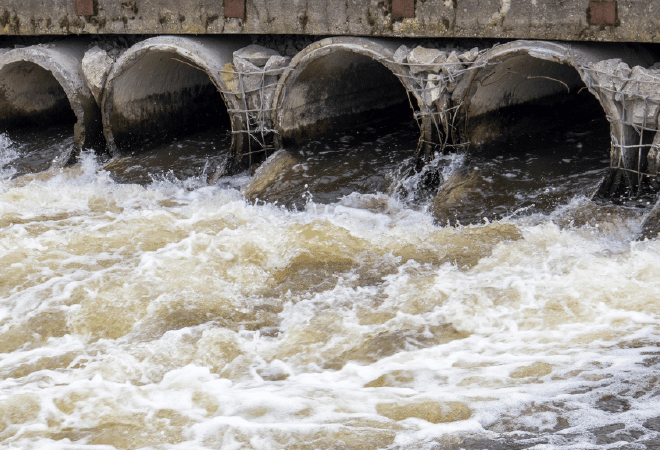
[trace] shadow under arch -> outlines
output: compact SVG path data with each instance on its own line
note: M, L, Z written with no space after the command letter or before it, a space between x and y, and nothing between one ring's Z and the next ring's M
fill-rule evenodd
M103 130L112 156L178 135L185 134L205 126L221 125L224 117L226 127L232 131L232 149L241 149L243 137L238 131L244 129L240 116L231 112L240 109L238 101L231 95L223 95L222 92L230 92L225 75L231 71L233 52L249 44L249 38L233 36L218 38L206 37L195 37L162 36L148 39L133 46L120 57L108 76L102 102Z
M291 142L299 143L326 132L350 128L383 119L390 119L394 116L414 120L413 105L418 100L412 95L407 95L410 90L405 77L399 78L396 74L400 69L393 61L394 53L402 43L396 41L381 39L346 37L333 37L318 41L305 48L292 59L289 69L284 72L278 83L271 107L277 112L276 121L279 133L280 144Z
M63 148L52 162L52 166L61 166L67 163L72 156L84 148L101 149L104 145L101 129L101 118L100 111L86 82L82 69L82 59L89 43L83 40L72 40L14 49L0 55L0 125L6 130L27 127L36 127L41 128L61 124L72 126L73 148Z

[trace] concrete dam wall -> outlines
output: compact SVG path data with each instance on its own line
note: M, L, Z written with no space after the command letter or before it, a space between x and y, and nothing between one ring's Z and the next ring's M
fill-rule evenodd
M319 39L304 36L174 36L132 37L132 42L107 36L92 38L69 37L40 44L4 49L0 57L0 120L5 128L70 122L75 144L70 153L56 157L55 165L64 165L83 148L93 148L119 156L144 145L209 125L231 130L234 167L243 167L262 160L283 145L307 140L332 130L354 127L394 115L408 114L419 124L419 142L415 155L422 164L436 152L462 151L481 146L495 139L510 139L523 131L553 127L590 116L605 115L611 126L610 174L601 188L601 192L632 191L657 182L660 140L657 131L660 77L653 48L637 44L574 43L514 40L501 44L472 40L405 40L343 36ZM220 167L216 178L229 169Z
M419 126L419 141L414 155L421 166L438 152L470 151L488 143L597 116L605 116L610 124L610 170L598 192L606 196L657 187L660 162L658 114L660 107L660 53L653 44L660 12L649 2L509 0L478 2L469 0L437 1L399 0L360 2L263 2L258 0L121 2L101 0L55 1L46 12L37 1L17 2L9 0L0 15L0 124L4 129L69 123L75 145L53 160L54 167L65 165L86 147L118 157L150 144L206 127L219 127L231 131L232 158L214 170L214 178L262 161L282 146L302 142L333 130L355 127L394 116L408 115Z

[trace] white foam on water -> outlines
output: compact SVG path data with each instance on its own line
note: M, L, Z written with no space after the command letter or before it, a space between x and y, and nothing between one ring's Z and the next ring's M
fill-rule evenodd
M439 227L429 215L386 195L351 195L332 205L307 204L304 212L245 202L236 189L171 178L157 180L147 187L115 184L88 153L79 167L2 182L0 244L0 438L6 448L273 448L456 448L468 435L491 440L519 430L543 439L541 448L594 448L594 428L618 423L658 436L641 424L658 414L660 386L656 378L660 338L660 241L631 242L636 220L600 212L582 198L546 217L511 218L477 227ZM593 223L562 225L565 217L588 213Z

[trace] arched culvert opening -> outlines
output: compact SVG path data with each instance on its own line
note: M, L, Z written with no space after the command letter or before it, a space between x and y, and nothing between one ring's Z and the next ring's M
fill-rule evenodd
M172 51L152 51L114 80L112 108L110 122L116 147L123 152L147 147L173 137L178 137L215 126L230 130L229 117L222 96L206 72L192 61Z
M465 105L462 118L465 141L473 148L487 149L489 144L500 142L512 143L538 132L569 127L576 123L606 117L605 110L597 98L589 91L577 70L570 65L553 60L541 59L523 51L518 51L491 58L484 62L486 66L477 72L469 81L470 85L463 101Z
M30 61L18 61L3 66L0 70L0 119L5 127L12 128L31 126L46 126L62 124L73 125L77 120L75 114L71 108L68 98L63 88L50 71Z
M459 117L464 140L474 147L496 140L510 140L537 130L543 131L607 115L613 125L612 132L616 137L622 132L614 124L621 122L621 110L611 99L599 92L588 74L589 67L603 60L619 58L631 65L651 63L644 51L639 53L624 45L613 46L605 44L594 46L583 44L566 45L552 42L515 41L495 48L480 57L475 64L476 68L469 77L463 78L453 95L453 103L462 107ZM583 79L588 81L588 88Z
M453 95L453 104L464 105L459 115L464 141L470 144L469 166L479 170L466 170L442 186L434 204L435 215L442 221L456 219L463 223L480 222L487 210L490 218L498 218L517 210L548 212L579 194L591 195L607 173L611 156L611 136L618 140L626 131L620 121L622 111L613 100L597 90L586 69L602 60L625 56L632 63L637 62L625 48L603 47L593 50L587 45L566 45L554 43L516 41L493 49L476 61L474 73L462 80Z
M392 174L401 170L407 160L412 161L419 141L420 130L414 115L415 99L404 86L405 76L400 79L394 74L401 68L392 63L394 54L401 44L397 42L375 39L341 37L325 39L311 44L294 57L288 70L282 75L273 98L272 108L276 109L278 134L289 157L276 163L272 160L260 169L252 183L244 192L249 197L302 208L307 198L317 203L332 203L352 194L372 194L387 192L393 183Z
M44 170L52 164L60 166L71 160L71 156L84 148L98 149L103 146L99 110L82 74L81 61L87 46L85 42L71 41L11 50L0 56L0 126L20 149L21 156L16 163L20 172Z
M112 153L116 155L147 150L163 142L209 128L220 129L223 150L229 151L232 125L228 111L237 105L227 105L220 91L227 91L222 76L226 65L232 61L232 53L246 44L243 39L227 38L216 40L208 38L158 37L143 41L126 52L117 62L108 77L103 102L103 118L104 132Z
M279 93L279 126L283 144L300 143L330 132L353 129L384 120L393 123L403 123L405 127L414 120L411 101L402 82L394 73L396 69L388 66L385 60L390 58L398 46L377 40L333 38L321 41L302 51L292 62L294 69L281 79Z

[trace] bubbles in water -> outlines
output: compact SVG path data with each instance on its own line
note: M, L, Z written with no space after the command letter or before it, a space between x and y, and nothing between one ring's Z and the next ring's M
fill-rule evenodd
M306 204L312 203L313 201L313 194L310 192L308 183L307 185L306 183L304 186L306 190L302 195L302 197L305 201Z

